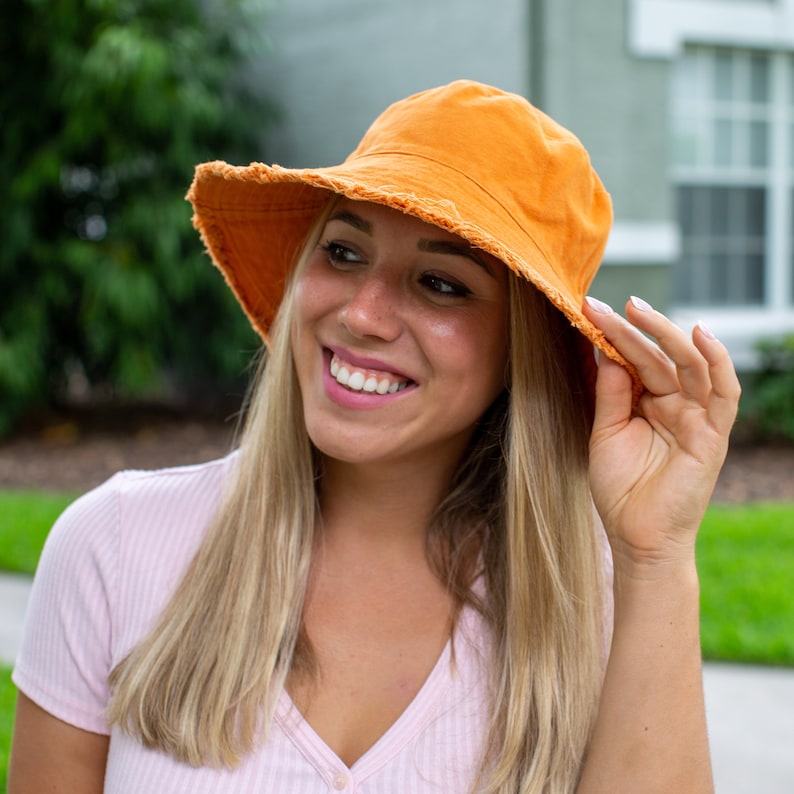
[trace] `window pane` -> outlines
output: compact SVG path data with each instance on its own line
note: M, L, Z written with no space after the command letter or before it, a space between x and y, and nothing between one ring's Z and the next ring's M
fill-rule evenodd
M761 189L752 189L745 192L745 214L744 227L752 234L763 239L765 232L765 192Z
M756 103L766 103L768 99L769 68L768 67L769 61L767 56L759 54L753 54L750 58L750 100Z
M791 169L794 169L794 125L789 126L789 164Z
M749 161L751 166L760 167L766 167L768 163L768 124L764 121L754 121L750 122L749 135Z
M695 189L682 189L677 191L676 198L679 223L681 233L686 236L691 236L694 230L693 217L694 212L693 201Z
M762 304L764 301L764 258L762 254L749 256L746 264L745 281L743 295L745 304Z
M710 207L710 221L708 231L710 235L722 236L727 235L730 227L729 210L730 189L724 188L715 188L708 191Z
M720 166L730 166L733 161L732 153L733 145L733 127L730 119L715 119L713 128L714 142L714 164Z
M789 59L788 66L788 73L789 79L788 83L789 101L794 106L794 59Z
M767 261L767 234L780 234L773 226L768 229L766 199L769 188L777 185L777 180L787 177L794 188L794 56L728 47L690 46L675 68L672 103L672 142L676 180L676 209L681 238L681 259L674 271L675 300L681 304L726 306L763 304L769 288L768 269L775 264ZM785 57L789 80L787 84L772 79L773 63ZM794 276L794 211L792 207L791 229L781 230L792 239L791 269ZM780 101L791 103L791 111L772 113ZM781 153L777 144L781 134L788 136L787 150ZM788 92L778 97L778 89Z
M728 52L723 51L716 54L714 60L714 95L716 99L729 101L734 98L734 89L733 60L731 56Z
M675 272L675 299L682 304L739 305L763 303L765 282L765 189L757 188L697 185L679 187L677 204L682 240L682 255Z
M682 56L676 63L673 70L673 96L679 101L695 100L699 97L698 84L698 60L692 52L685 52Z
M723 305L727 304L728 274L729 257L723 253L713 253L710 258L709 285L708 294L703 302L716 305Z
M693 166L697 164L698 140L697 120L693 118L675 117L673 121L673 161L677 165Z

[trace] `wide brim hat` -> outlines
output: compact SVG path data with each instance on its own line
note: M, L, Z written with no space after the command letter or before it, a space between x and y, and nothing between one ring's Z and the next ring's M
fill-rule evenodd
M502 261L517 274L534 284L600 352L624 366L633 377L635 400L643 388L637 372L582 313L583 300L601 261L613 219L610 198L592 167L587 151L574 135L518 95L464 79L416 94L391 105L371 126L356 149L342 164L328 167L292 169L258 163L237 167L218 160L198 165L188 195L194 210L193 220L215 265L219 268L255 329L265 341L283 295L287 277L313 223L332 193L397 209L459 236ZM594 356L585 353L582 364L594 378Z

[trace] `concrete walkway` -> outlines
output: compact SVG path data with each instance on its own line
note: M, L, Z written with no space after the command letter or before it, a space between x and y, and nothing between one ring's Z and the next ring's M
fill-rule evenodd
M704 671L705 689L717 794L794 794L794 670L718 664L706 664ZM28 577L0 574L0 663L12 664L19 647L23 617L30 589Z
M13 663L20 645L23 619L31 587L30 577L0 572L0 663L8 665Z
M704 680L708 720L717 794L794 794L794 669L717 664L705 665Z

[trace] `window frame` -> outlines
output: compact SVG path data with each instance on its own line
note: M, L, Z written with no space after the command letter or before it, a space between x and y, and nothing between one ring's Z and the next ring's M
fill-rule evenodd
M766 207L764 257L765 267L762 303L749 305L674 304L671 313L675 321L685 325L704 319L726 343L740 368L752 367L757 359L753 345L758 338L794 331L794 54L790 53L693 43L682 54L682 58L696 58L701 70L708 59L715 60L717 55L727 53L740 58L762 57L768 60L768 100L757 114L768 122L767 162L764 166L744 164L716 165L705 158L688 163L671 161L671 183L676 192L679 186L728 187L764 187ZM671 93L671 148L675 158L675 128L679 118L679 108L687 103L674 95L680 60L672 66ZM714 97L694 115L701 115L696 124L715 117L714 108L724 108L725 102Z

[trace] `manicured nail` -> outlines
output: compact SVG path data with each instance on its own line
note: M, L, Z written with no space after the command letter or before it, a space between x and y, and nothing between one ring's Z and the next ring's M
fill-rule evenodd
M630 299L635 308L641 311L652 311L653 309L651 305L641 298L632 295Z
M716 335L714 333L706 323L702 321L698 321L697 326L703 334L703 335L712 340L716 339Z
M586 299L588 305L596 311L602 314L609 314L613 312L613 309L607 304L593 297L587 296Z

